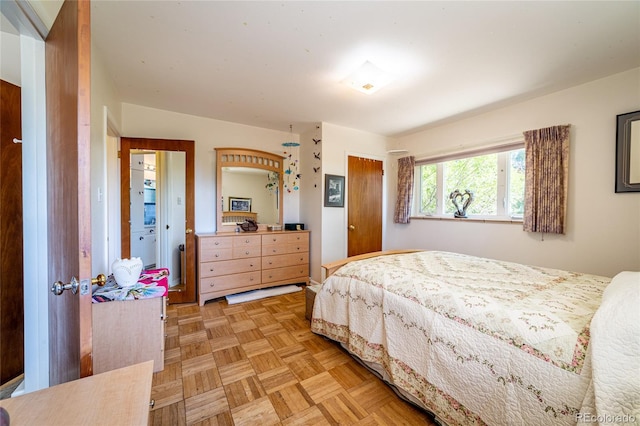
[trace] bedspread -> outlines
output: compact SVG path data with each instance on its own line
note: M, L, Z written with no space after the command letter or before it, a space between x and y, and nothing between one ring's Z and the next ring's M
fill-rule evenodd
M367 259L347 264L326 280L315 298L311 330L342 343L345 348L366 362L379 364L393 384L407 392L423 406L447 424L480 424L501 425L524 424L574 424L590 382L591 372L586 361L590 322L601 301L603 291L610 282L609 278L511 263L446 252L420 252Z
M143 270L136 284L126 287L121 287L115 280L112 274L107 277L107 281L103 287L95 286L92 292L92 303L98 303L114 301L131 300L145 299L166 296L168 292L168 278L170 274L169 269L165 268L158 268L160 269Z

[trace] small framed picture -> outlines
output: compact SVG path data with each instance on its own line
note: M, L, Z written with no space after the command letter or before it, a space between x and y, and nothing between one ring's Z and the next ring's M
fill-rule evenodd
M251 198L245 198L229 197L229 211L251 212Z
M344 176L333 175L325 174L325 188L324 207L344 207L345 184L345 180Z

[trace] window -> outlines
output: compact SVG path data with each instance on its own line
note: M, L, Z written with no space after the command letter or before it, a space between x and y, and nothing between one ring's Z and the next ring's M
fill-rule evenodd
M474 199L467 209L467 217L501 219L522 218L524 211L525 153L521 143L500 149L488 150L465 155L441 157L436 159L417 161L415 176L418 178L415 186L414 195L416 199L414 216L452 217L456 210L448 195L457 189L462 192L468 190L474 193Z

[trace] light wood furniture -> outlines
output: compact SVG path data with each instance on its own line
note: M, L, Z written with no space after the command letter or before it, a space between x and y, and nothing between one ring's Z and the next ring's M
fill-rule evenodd
M309 231L267 231L263 232L197 234L199 298L200 307L208 300L231 294L267 287L297 283L309 284Z
M420 250L407 249L405 250L396 250L378 251L354 256L321 265L325 272L325 280L342 266L352 261L361 260L373 257L396 254L412 253ZM322 285L320 284L314 284L316 285L307 286L305 290L306 303L305 310L305 317L307 320L311 320L315 298Z
M257 222L257 212L229 211L223 211L222 214L222 223L233 223L242 222L246 219L251 219Z
M338 269L342 266L350 262L375 257L388 255L403 254L417 252L423 250L411 249L402 249L400 250L393 250L379 251L353 256L324 264L323 263L322 267L325 271L325 279L331 275Z
M8 410L11 426L30 425L147 425L149 420L149 411L153 363L147 362L65 383L10 399L0 400L0 406Z
M109 371L145 361L152 360L154 364L153 372L164 370L164 355L166 304L166 297L157 297L149 299L114 301L92 304L93 332L93 368L94 374Z

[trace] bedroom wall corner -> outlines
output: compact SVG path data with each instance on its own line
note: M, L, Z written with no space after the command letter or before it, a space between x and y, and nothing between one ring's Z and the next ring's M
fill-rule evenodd
M521 224L487 223L468 221L413 220L409 225L388 224L388 248L392 249L409 247L453 251L540 266L611 276L623 270L640 270L640 193L618 194L614 193L616 115L640 109L640 67L494 111L423 131L400 139L397 144L419 159L453 144L457 149L533 129L568 123L572 125L571 136L567 235L545 235L524 233ZM396 177L390 176L390 187L395 188Z

